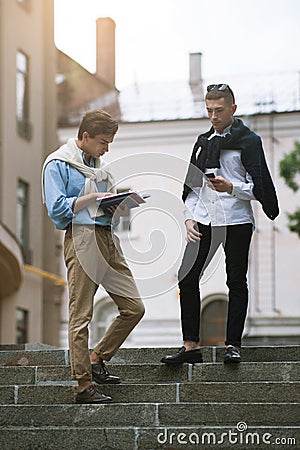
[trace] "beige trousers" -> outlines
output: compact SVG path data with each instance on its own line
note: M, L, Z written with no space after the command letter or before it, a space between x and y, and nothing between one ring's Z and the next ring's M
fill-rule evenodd
M76 225L67 229L64 244L64 254L68 277L69 299L69 325L68 330L70 359L72 374L72 379L81 380L91 380L91 367L88 344L88 326L92 318L94 296L99 285L103 286L119 309L119 314L112 323L101 340L94 349L95 353L103 360L109 360L115 353L144 315L145 310L131 272L123 255L117 236L113 234L110 227L95 226L95 227Z

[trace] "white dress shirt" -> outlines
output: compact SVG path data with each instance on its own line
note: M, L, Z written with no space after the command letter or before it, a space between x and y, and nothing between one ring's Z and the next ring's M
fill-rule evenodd
M231 182L233 185L232 193L222 192L218 192L208 186L207 180L203 178L203 182L202 187L194 188L188 195L185 202L184 216L185 220L192 219L205 225L221 226L250 223L254 224L254 218L250 200L257 200L253 194L253 182L251 177L246 171L241 161L241 151L227 149L220 152L220 168L212 169L206 169L205 173L214 172L215 176L221 176ZM224 132L221 136L224 136L230 128L229 126ZM214 133L209 139L219 134Z

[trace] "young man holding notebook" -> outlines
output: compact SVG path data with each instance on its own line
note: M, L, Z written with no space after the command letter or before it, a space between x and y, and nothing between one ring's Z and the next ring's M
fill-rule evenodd
M105 213L101 208L101 199L114 193L115 184L113 175L100 159L108 151L119 125L107 112L100 110L95 110L85 113L79 126L77 139L69 139L67 143L48 156L44 164L42 176L43 199L46 204L49 215L57 229L66 230L64 242L64 255L68 273L69 303L69 344L72 378L78 382L76 398L76 403L107 403L111 401L111 397L102 395L92 381L99 384L120 383L120 379L109 374L104 362L111 358L144 315L144 307L131 272L124 257L117 237L113 231L115 221L123 214L119 206L111 206ZM88 344L88 326L92 318L94 294L101 283L119 309L119 314L89 356Z

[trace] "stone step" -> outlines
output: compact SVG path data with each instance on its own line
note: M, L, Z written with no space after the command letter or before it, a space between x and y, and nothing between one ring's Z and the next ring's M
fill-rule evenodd
M300 382L243 382L239 383L225 382L201 382L197 383L130 384L106 385L99 386L99 390L103 393L112 396L114 403L160 403L165 402L169 403L210 402L228 402L243 403L264 402L267 398L269 402L288 402L295 403L300 402ZM74 391L72 385L51 384L40 385L0 386L0 400L1 404L17 404L22 405L27 404L32 405L69 404L74 403Z
M141 450L172 449L177 450L181 448L189 449L202 448L206 449L216 446L223 448L231 448L242 450L247 448L269 450L272 445L278 449L297 448L296 444L300 441L300 429L291 427L273 427L249 426L242 421L237 424L229 426L210 427L200 426L171 428L167 427L123 427L92 428L70 427L66 428L50 427L37 428L33 427L15 427L1 429L0 440L0 447L5 450L30 450L34 449L53 450L82 450L132 450L137 449Z
M242 362L265 362L286 361L288 362L300 360L300 346L296 345L292 345L288 346L278 346L242 347ZM125 363L149 362L147 363L159 362L162 357L166 355L175 353L178 349L176 348L121 348L110 362ZM215 362L223 362L224 354L224 347L204 347L201 349L203 356L204 363Z
M58 349L54 350L28 350L0 351L0 366L34 366L41 365L45 366L52 365L64 365L69 364L68 350L63 350Z
M300 361L300 345L284 346L244 347L242 352L243 364L230 366L223 364L224 347L203 347L204 364L187 364L170 367L159 362L162 356L176 352L175 348L121 348L108 365L110 372L121 377L123 384L100 386L101 391L112 396L115 403L104 405L74 405L73 382L70 381L69 351L40 345L23 347L11 346L0 349L0 448L4 450L35 449L46 450L91 449L146 450L191 448L216 446L246 450L247 446L257 449L269 449L272 444L277 448L298 447L300 440Z
M103 405L78 405L74 404L46 405L0 405L0 420L1 428L18 427L78 427L82 428L113 427L156 427L207 426L233 426L242 421L252 426L300 427L300 403L248 403L210 402L197 403L115 403Z
M108 362L107 366L110 372L119 376L123 381L136 382L165 382L170 381L179 382L188 380L188 375L193 367L187 364L171 367L161 363L151 364L132 364L128 365L122 364L109 364ZM0 385L19 384L32 384L41 382L60 381L70 381L71 375L71 371L70 366L63 366L55 365L53 366L10 366L0 367Z
M243 362L258 362L293 361L300 361L300 346L294 345L290 346L266 346L254 347L256 346L243 347L241 354ZM221 347L216 347L212 349L212 352L216 351L216 361L215 361L213 356L213 362L219 362L223 362L224 354L224 349Z
M151 364L145 363L139 364L133 363L126 365L127 364L108 363L107 366L110 372L119 376L123 382L134 382L138 383L147 382L175 382L194 381L198 382L205 381L232 381L236 382L251 381L300 381L300 362L281 362L253 363L245 362L245 363L233 365L225 365L222 363L207 363L191 365L187 364L173 366L169 366L161 363L155 363ZM44 382L49 382L70 381L71 373L70 366L65 365L63 366L56 365L52 366L8 366L0 367L0 385L34 384Z
M4 350L0 351L0 366L10 366L69 365L69 352L65 349L50 349L46 350ZM242 358L244 362L264 362L287 361L299 361L300 357L300 346L295 345L287 346L243 347L242 352ZM110 362L120 364L143 363L152 363L159 362L162 357L167 354L172 354L178 350L175 348L143 348L121 348ZM205 347L202 349L204 362L223 362L224 347Z
M221 363L185 364L173 366L159 363L126 364L108 363L107 366L111 373L117 375L125 382L134 382L138 383L147 382L163 382L172 381L176 382L191 381L234 381L238 382L245 381L300 381L300 362L275 362L253 363L245 362L241 364L234 364L230 365ZM71 373L70 366L65 365L63 366L55 365L53 366L8 366L0 367L0 385L15 384L32 384L44 382L49 382L70 381Z
M222 363L196 364L193 367L192 376L192 380L196 382L203 381L232 381L236 382L251 381L300 381L300 362L244 362L240 364L231 364L231 365Z

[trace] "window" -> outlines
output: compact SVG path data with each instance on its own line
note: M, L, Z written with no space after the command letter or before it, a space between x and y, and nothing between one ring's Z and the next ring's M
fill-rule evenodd
M28 342L28 311L18 308L16 310L16 343L19 344L23 344Z
M127 214L121 217L120 218L120 222L117 228L117 231L120 232L129 232L131 228L131 209L128 209L128 210ZM131 189L119 189L118 188L117 193L127 192Z
M208 303L203 309L201 315L201 345L216 345L223 344L225 340L226 332L227 313L228 307L228 302L219 297Z
M31 137L31 127L29 119L29 58L22 52L18 50L16 58L16 107L17 129L18 134L22 137L29 140Z
M19 179L17 189L17 215L16 222L17 236L20 244L23 251L23 255L25 263L31 263L31 257L29 247L29 184Z

